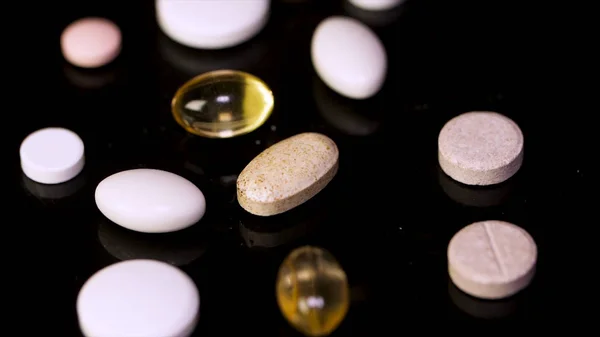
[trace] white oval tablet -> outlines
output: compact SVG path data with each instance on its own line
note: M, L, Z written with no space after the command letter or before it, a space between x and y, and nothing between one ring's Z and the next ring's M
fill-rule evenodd
M376 94L381 88L385 80L387 69L387 57L385 49L379 38L367 26L352 18L336 16L325 19L318 25L312 38L311 55L314 68L321 79L331 88L342 95L355 99L366 99Z
M26 176L33 181L44 184L57 184L65 182L75 177L83 170L84 164L84 144L80 137L72 131L62 128L46 128L34 132L25 138L21 144L20 151L21 168Z
M532 237L522 228L504 221L483 221L466 226L454 235L449 244L447 253L450 278L457 287L466 293L478 298L491 299L499 299L508 297L520 291L529 285L534 275L537 256L537 247Z
M173 0L156 0L156 13L159 27L168 36L179 43L193 48L208 49L218 49L236 46L252 38L260 32L268 20L270 0L211 0L195 1Z
M438 140L438 157L440 166L445 173L455 180L468 185L491 185L501 183L513 176L521 167L523 160L524 137L518 125L506 116L493 112L484 112L479 111L465 113L458 116L446 123L440 132Z
M175 174L165 171L150 169L134 169L114 174L104 179L96 188L95 199L97 206L103 215L115 223L130 230L148 233L161 233L177 231L188 227L199 221L204 215L206 208L205 198L202 192L191 182Z
M359 8L366 10L378 11L391 9L397 6L405 0L348 0L351 4Z
M151 260L131 260L111 265L99 271L86 281L79 293L76 306L80 329L85 337L186 337L191 335L197 324L200 305L199 293L192 279L179 269L162 262Z

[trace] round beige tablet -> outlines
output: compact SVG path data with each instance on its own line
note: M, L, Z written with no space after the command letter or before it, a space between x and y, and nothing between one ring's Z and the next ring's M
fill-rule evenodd
M76 66L84 68L94 68L103 66L111 62L117 57L121 50L121 34L120 30L113 22L103 18L90 17L77 20L69 25L64 31L61 36L61 47L63 55L67 61Z
M523 229L510 223L502 221L484 221L474 223L465 227L455 234L449 244L447 253L450 279L459 289L472 296L485 299L502 299L517 293L529 285L534 275L537 256L537 247L531 236Z
M505 116L494 112L468 112L455 117L445 124L439 135L438 142L438 157L440 166L445 173L455 180L468 185L491 185L500 183L512 177L521 167L523 160L524 137L517 124Z

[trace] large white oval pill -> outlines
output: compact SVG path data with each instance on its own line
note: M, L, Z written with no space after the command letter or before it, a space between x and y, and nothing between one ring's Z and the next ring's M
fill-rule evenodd
M179 269L162 262L151 260L130 260L111 265L99 271L86 281L79 293L76 306L80 329L85 337L163 337L168 336L177 337L186 337L191 335L197 324L200 304L199 292L192 279Z
M452 282L462 291L475 297L487 299L499 299L508 297L520 291L529 285L534 275L537 256L537 247L532 237L522 228L504 221L483 221L466 226L454 235L449 244L447 252L449 273Z
M446 123L440 132L438 140L438 157L440 166L445 173L455 180L468 185L491 185L501 183L513 176L521 167L523 160L524 137L518 125L506 116L493 112L476 111L462 114L452 119Z
M172 0L156 0L156 13L159 26L164 33L172 39L179 43L189 47L203 49L218 49L230 47L240 44L252 38L260 32L268 20L270 0L212 0L194 1Z
M307 201L323 189L334 178L338 169L339 151L334 141L324 135L316 133L303 133L284 140L266 149L251 161L238 176L237 185L237 198L240 205L251 214L262 216L269 216L285 212Z
M205 197L198 187L184 178L169 172L151 169L134 169L114 174L104 179L96 188L95 197L97 207L108 219L121 226L134 231L149 233L161 233L177 231L188 227L196 223L203 217L206 207Z
M314 67L318 75L328 86L342 95L355 99L366 99L376 94L381 88L385 80L387 69L387 57L385 49L378 36L365 25L354 19L346 17L335 16L326 19L318 25L312 38L311 54Z

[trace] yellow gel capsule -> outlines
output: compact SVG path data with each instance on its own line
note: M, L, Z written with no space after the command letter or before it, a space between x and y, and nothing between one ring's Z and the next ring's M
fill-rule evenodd
M202 74L192 79L179 88L172 100L172 112L175 119L187 132L200 136L211 138L229 138L249 133L264 124L271 114L274 106L274 98L272 92L265 82L250 74L244 72L231 70L219 70Z
M349 308L349 288L346 274L334 257L327 251L316 247L305 246L296 249L286 258L279 269L276 285L276 296L279 307L283 315L293 327L307 336L325 336L333 332L343 320Z

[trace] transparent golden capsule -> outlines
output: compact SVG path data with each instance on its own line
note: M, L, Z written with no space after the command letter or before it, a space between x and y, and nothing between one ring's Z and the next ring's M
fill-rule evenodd
M278 304L283 315L293 327L307 336L326 336L335 330L343 320L349 308L349 288L346 274L339 264L331 254L322 248L306 246L298 248L286 257L279 270L276 285L276 295Z
M272 112L274 104L274 98L272 92L265 82L255 76L241 71L229 70L219 70L202 74L192 79L179 88L172 100L172 112L175 119L186 131L196 135L211 138L229 138L249 133L261 126L268 119Z

